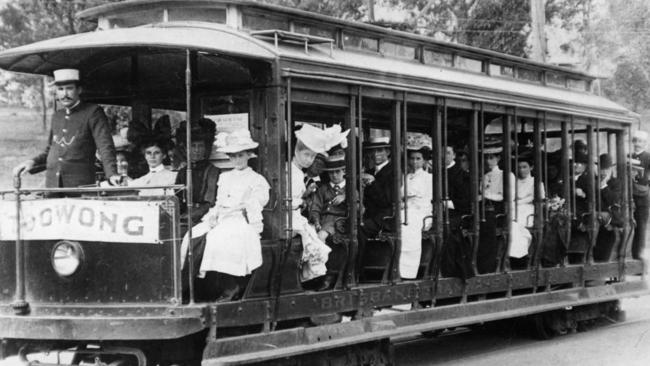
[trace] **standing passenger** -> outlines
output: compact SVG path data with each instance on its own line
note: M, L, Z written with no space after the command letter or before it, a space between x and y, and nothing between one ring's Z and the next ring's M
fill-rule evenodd
M429 230L432 221L424 222L425 217L432 215L432 175L424 170L425 161L431 158L431 148L418 141L413 141L411 145L407 146L408 160L407 189L405 200L406 204L407 224L403 226L401 231L402 237L401 253L400 258L399 269L401 277L407 279L415 279L419 269L422 246L422 230Z
M371 170L366 170L361 177L364 187L364 195L363 200L365 207L364 215L362 223L361 233L367 238L376 237L382 229L392 231L393 221L383 219L393 216L394 188L392 165L390 158L390 141L388 137L373 138L363 149L372 153L374 168Z
M633 192L633 198L635 206L634 217L636 224L635 232L632 247L632 255L634 259L641 259L645 248L647 224L650 211L650 197L649 193L650 173L650 153L646 151L647 147L648 133L645 131L638 130L634 131L632 140L633 144L633 151L632 158L639 160L643 174L634 177Z

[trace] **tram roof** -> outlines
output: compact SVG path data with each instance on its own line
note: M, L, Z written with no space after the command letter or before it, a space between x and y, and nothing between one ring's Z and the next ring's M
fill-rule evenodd
M128 49L145 48L191 49L227 55L266 60L273 60L278 56L270 45L226 26L206 23L187 22L183 24L165 23L132 28L115 29L99 32L82 33L51 39L6 50L0 52L0 68L10 71L36 74L51 75L52 71L64 67L82 68L95 66L91 63L101 63L109 61L111 51Z
M556 71L582 79L589 80L597 79L594 75L571 68L549 64L485 49L462 44L439 40L430 37L357 21L351 21L320 14L287 7L248 0L128 0L101 5L78 12L77 17L87 21L96 22L100 19L114 17L131 12L141 12L149 9L161 9L201 7L208 8L221 8L229 12L228 16L236 19L223 19L229 24L238 28L246 28L241 23L242 14L247 10L257 11L265 17L279 16L286 20L295 21L306 21L313 25L351 30L366 35L375 36L383 39L398 40L432 46L436 49L454 52L459 52L464 55L502 61L517 65L525 65L539 69Z

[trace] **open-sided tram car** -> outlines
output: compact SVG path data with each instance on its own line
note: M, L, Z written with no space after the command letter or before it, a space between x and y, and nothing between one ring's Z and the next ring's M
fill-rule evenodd
M263 265L250 276L241 300L215 303L183 302L180 257L180 208L176 197L107 196L93 188L75 189L76 198L43 198L44 189L15 189L3 193L0 232L0 356L17 356L21 363L40 352L74 355L60 363L191 364L201 362L205 365L318 360L354 364L391 364L390 337L516 317L532 316L543 335L563 327L559 319L583 319L614 311L617 299L647 293L644 263L629 255L633 229L630 172L626 159L633 118L626 109L593 93L594 78L584 73L465 46L434 41L429 38L280 7L242 1L191 1L133 0L105 5L79 13L80 18L97 24L97 31L48 40L0 52L0 66L3 70L46 75L61 67L80 68L85 86L83 99L97 103L130 107L132 121L151 125L154 112L174 111L193 121L205 115L223 123L243 123L261 145L254 166L271 184L271 199L264 211ZM580 261L570 263L560 254L555 262L546 260L555 248L545 245L552 217L540 192L536 190L530 261L519 267L511 266L507 257L508 225L498 227L502 245L497 271L476 274L476 252L484 209L478 200L483 141L488 135L502 139L504 172L515 171L511 160L520 145L529 144L535 152L535 184L544 183L549 152L559 150L565 197L570 197L572 186L569 146L577 139L587 140L589 159L608 151L617 161L616 175L624 181L624 201L618 209L624 220L604 254L594 259L598 223L596 213L603 210L592 193L587 216L575 217L575 204L568 198L563 210L568 234L558 240L566 248L571 240L571 227L579 224L589 235L589 247ZM297 123L340 124L351 129L347 158L350 235L346 237L347 263L332 291L304 291L298 278L302 244L290 228L290 189L288 184L293 130ZM360 252L357 235L364 195L358 192L363 141L374 135L392 135L396 209L402 196L405 139L412 133L427 133L433 140L433 227L423 235L421 267L417 280L401 280L397 264L401 245L399 231L372 238L377 245ZM441 259L450 227L444 202L449 188L444 181L444 147L458 140L466 141L471 164L471 214L463 218L462 229L473 270L466 278L441 275ZM377 314L377 310L399 304L412 304L412 310ZM505 197L512 197L516 189L505 183ZM398 214L393 219L398 229L403 223ZM514 213L507 210L503 221L508 222Z

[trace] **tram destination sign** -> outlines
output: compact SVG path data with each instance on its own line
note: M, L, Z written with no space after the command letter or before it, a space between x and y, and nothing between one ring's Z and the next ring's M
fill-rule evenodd
M22 201L20 215L21 229L21 240L71 240L134 243L159 243L159 230L160 202L150 201L106 201L67 198L26 201ZM16 201L0 201L0 241L16 240Z

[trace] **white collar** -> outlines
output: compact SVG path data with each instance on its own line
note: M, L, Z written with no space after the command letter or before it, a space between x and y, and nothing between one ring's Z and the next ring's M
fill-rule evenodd
M158 173L164 170L165 170L165 168L164 164L161 164L154 168L150 168L149 172L152 173Z
M446 169L450 169L451 168L455 165L455 161L453 161L448 165L447 165Z
M66 114L70 114L73 109L77 107L80 103L82 101L78 100L77 101L74 105L73 105L68 108L65 108Z
M341 183L337 184L336 184L332 182L329 183L332 188L334 188L335 185L338 185L341 189L345 187L346 186L346 182L344 179Z
M501 172L501 170L498 165L494 167L488 172L488 174L491 173Z
M385 162L375 167L375 173L377 173L390 162L390 160L386 160Z

